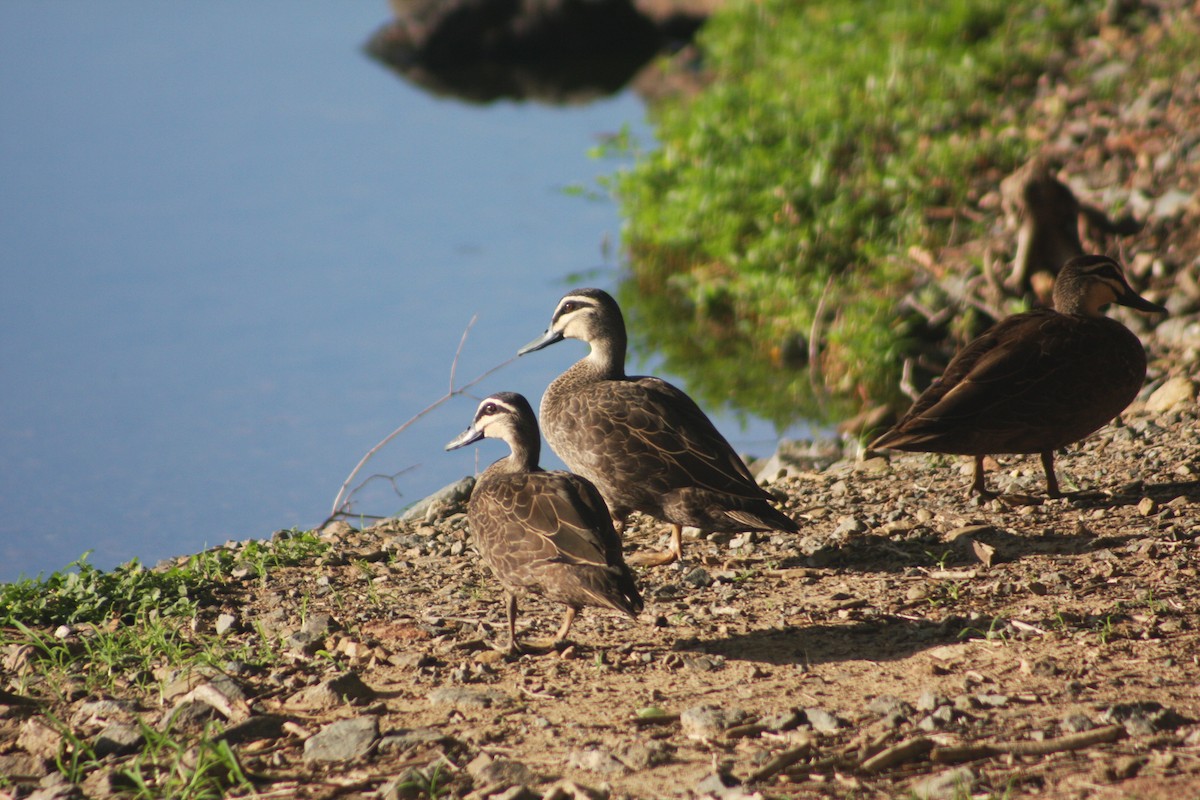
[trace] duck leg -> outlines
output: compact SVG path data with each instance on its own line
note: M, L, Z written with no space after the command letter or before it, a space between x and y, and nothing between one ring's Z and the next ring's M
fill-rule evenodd
M572 606L568 606L561 625L555 636L554 642L562 642L566 640L569 631L574 621L578 611L576 607Z
M635 554L625 560L628 564L640 566L656 566L671 563L677 561L681 558L682 542L682 525L673 523L672 528L671 544L667 550L657 553Z
M979 494L983 498L988 499L996 496L994 492L990 492L986 488L984 463L985 455L974 455L974 475L973 482L968 494L975 493Z
M1045 473L1047 486L1047 495L1051 498L1059 498L1063 496L1059 487L1054 468L1054 455L1052 450L1047 450L1040 453L1043 468Z
M518 654L522 651L516 641L516 619L518 607L516 595L511 592L506 592L506 605L508 636L508 645L505 651L507 655L514 655Z

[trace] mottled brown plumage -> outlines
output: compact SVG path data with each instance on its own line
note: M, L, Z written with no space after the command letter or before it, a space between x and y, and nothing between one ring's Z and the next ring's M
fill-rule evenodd
M555 641L565 639L578 610L584 606L603 606L634 616L644 607L633 576L622 557L620 541L597 489L583 477L562 471L543 471L538 465L540 438L533 410L522 395L502 391L481 401L471 427L445 447L452 450L483 438L499 438L509 444L512 454L493 463L477 480L467 508L472 541L507 593L508 650L518 652L515 630L518 595L531 591L568 606Z
M637 559L635 563L664 564L680 557L682 525L690 525L712 533L757 530L798 531L796 523L772 506L773 497L756 483L745 464L694 401L682 391L659 378L625 376L624 365L627 341L623 317L615 300L600 289L579 289L561 298L546 334L520 351L523 355L569 337L589 343L591 352L549 385L541 403L542 429L552 448L572 470L595 483L620 528L633 510L673 523L671 548L665 554Z
M1118 262L1104 256L1086 255L1070 259L1059 272L1054 289L1054 309L1043 308L1008 317L974 340L954 357L943 374L918 399L896 426L872 443L871 448L970 455L975 456L975 475L971 490L986 496L982 458L991 453L1040 454L1045 472L1049 497L1061 495L1053 467L1053 451L1087 436L1117 416L1135 398L1145 379L1146 355L1140 340L1122 324L1103 315L1103 307L1114 302L1145 312L1166 312L1162 307L1143 299L1130 287Z

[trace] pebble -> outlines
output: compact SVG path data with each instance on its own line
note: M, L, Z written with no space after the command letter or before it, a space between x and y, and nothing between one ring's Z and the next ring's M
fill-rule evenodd
M613 777L624 775L630 773L630 768L611 753L605 750L592 748L580 751L572 751L568 757L567 766Z
M304 688L287 700L287 705L298 708L319 709L329 709L345 703L357 705L365 704L376 698L376 692L364 683L355 672L346 672L340 675L325 680L313 686Z
M1064 732L1069 733L1079 733L1094 729L1095 725L1087 715L1080 713L1074 713L1066 716L1060 724Z
M850 725L845 720L832 713L820 708L805 708L804 713L807 723L816 731L832 733Z
M950 800L954 798L971 796L971 790L976 780L975 774L971 768L965 766L950 770L915 781L910 787L911 794L919 800Z
M115 722L110 724L98 734L93 743L93 748L96 756L102 758L109 755L118 756L126 755L137 751L144 743L144 737L139 727L128 723Z
M374 716L363 716L335 722L325 726L317 733L306 740L304 744L304 762L346 762L365 756L379 735L379 725L378 718Z
M488 688L475 688L456 686L444 686L436 689L429 694L428 698L430 702L436 705L447 705L460 708L491 708L511 705L513 701L508 695L496 689Z
M479 786L486 787L506 788L516 785L524 785L534 782L536 777L530 768L520 762L503 758L495 758L482 752L466 765L466 770Z
M749 716L741 709L729 709L709 704L702 704L684 710L679 717L683 733L690 738L699 739L716 738L727 728L746 721Z

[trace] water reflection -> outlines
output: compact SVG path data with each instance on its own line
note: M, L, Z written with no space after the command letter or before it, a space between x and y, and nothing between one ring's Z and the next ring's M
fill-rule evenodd
M381 10L369 4L59 4L15 1L0 4L0 73L0 101L6 112L0 131L0 233L8 267L0 300L0 509L0 581L60 568L88 549L102 569L135 557L145 562L323 520L344 477L370 446L446 391L451 364L468 320L480 314L456 368L463 382L504 361L540 330L564 287L584 283L615 290L621 273L610 246L620 226L614 203L564 194L571 184L589 186L616 166L585 155L598 140L626 126L647 140L641 103L627 91L580 108L499 102L485 107L444 102L405 85L363 55L358 45L380 24ZM499 456L486 447L444 454L441 446L469 420L479 395L506 388L537 399L550 381L581 354L565 344L556 356L518 362L423 418L372 462L368 473L397 474L400 496L381 480L357 499L362 512L388 515ZM773 450L775 428L760 420L714 415L738 449L765 454ZM636 365L643 371L663 372L651 353Z
M629 0L572 0L535 4L495 0L485 3L450 0L392 0L396 19L378 30L365 45L368 53L415 85L437 94L483 104L501 99L532 100L554 104L583 102L612 94L627 86L651 59L690 40L704 20L697 14L679 13L657 19L643 13Z

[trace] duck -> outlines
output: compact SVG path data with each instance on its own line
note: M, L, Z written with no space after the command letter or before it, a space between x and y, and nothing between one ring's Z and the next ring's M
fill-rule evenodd
M744 462L693 399L677 387L655 376L628 376L625 371L627 336L623 315L614 297L599 288L571 290L559 300L544 334L517 351L522 356L566 339L577 339L589 345L589 353L549 384L539 405L543 432L552 449L571 470L594 483L607 505L619 533L623 533L629 516L635 511L672 525L670 544L665 552L630 556L630 564L652 566L678 561L682 556L682 527L693 526L704 532L781 531L795 533L800 529L794 520L774 507L775 498L757 483Z
M635 619L644 607L633 573L623 559L621 542L597 488L584 478L564 471L545 471L539 465L541 438L532 407L523 395L500 391L481 400L470 427L445 446L448 452L489 437L507 442L511 453L490 465L478 478L468 502L468 526L475 547L505 591L508 640L505 650L509 655L525 652L515 636L519 595L536 593L566 606L566 613L551 646L565 642L578 612L586 605L619 610Z
M1118 416L1134 400L1144 383L1147 367L1145 349L1137 336L1121 323L1105 316L1104 309L1113 302L1146 313L1165 313L1167 309L1140 296L1130 285L1120 262L1103 255L1081 254L1065 261L1054 282L1052 307L1039 308L1005 318L965 346L894 427L873 441L869 448L974 456L974 478L967 496L996 497L985 485L984 457L991 454L1039 454L1046 479L1046 495L1051 498L1063 497L1054 469L1054 451L1081 440Z

